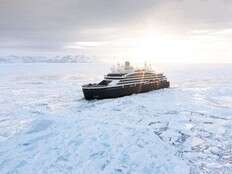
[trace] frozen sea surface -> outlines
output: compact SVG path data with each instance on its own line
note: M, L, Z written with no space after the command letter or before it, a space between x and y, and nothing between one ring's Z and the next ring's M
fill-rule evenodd
M203 174L207 173L218 174L232 174L232 65L209 65L205 64L191 65L157 65L157 70L165 71L172 84L172 88L114 99L88 101L84 101L80 85L90 82L101 80L104 74L109 71L110 66L105 64L43 64L0 64L0 174L10 173L26 174L63 173L87 173L113 173L118 174L128 173L183 174Z

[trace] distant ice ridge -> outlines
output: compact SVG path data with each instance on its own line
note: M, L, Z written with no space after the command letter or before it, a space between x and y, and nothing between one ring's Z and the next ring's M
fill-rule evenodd
M90 57L85 55L71 55L53 56L24 56L10 55L8 56L0 56L0 63L89 63L93 61L94 60Z

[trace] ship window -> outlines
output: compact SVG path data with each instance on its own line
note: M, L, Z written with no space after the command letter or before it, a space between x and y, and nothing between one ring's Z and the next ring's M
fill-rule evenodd
M111 74L107 74L107 76L115 77L120 76L118 77L125 75L127 73L109 73Z
M111 81L109 80L103 80L97 85L104 85L104 86L108 85Z

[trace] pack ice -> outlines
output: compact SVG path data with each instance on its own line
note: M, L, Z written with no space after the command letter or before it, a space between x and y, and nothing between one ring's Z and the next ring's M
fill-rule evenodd
M162 65L156 66L160 70L165 71L172 84L172 88L114 99L88 101L84 100L80 86L85 83L101 80L104 74L109 71L110 66L106 64L87 63L79 64L0 64L0 174L16 174L75 173L85 174L94 173L128 173L163 174L232 173L232 81L230 65Z

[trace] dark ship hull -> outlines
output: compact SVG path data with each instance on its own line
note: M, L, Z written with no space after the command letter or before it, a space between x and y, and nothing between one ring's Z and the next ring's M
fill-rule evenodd
M116 98L119 97L126 96L138 93L148 92L149 91L156 90L164 88L169 88L170 84L168 81L161 81L163 82L155 83L148 83L132 84L120 85L116 86L98 87L92 87L87 85L82 87L85 99L89 100L96 99Z

